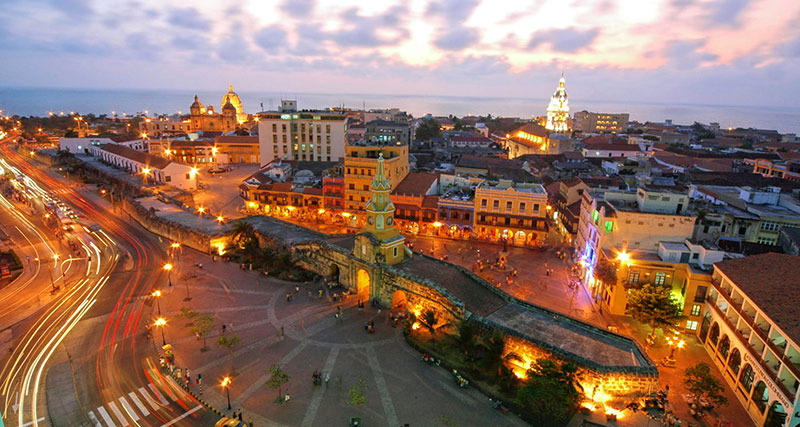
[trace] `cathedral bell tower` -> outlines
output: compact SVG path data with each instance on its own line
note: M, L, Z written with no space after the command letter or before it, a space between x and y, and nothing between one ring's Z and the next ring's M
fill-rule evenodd
M394 264L405 259L406 253L404 242L404 236L395 228L394 219L395 206L390 199L391 183L386 177L383 156L381 152L378 159L375 174L370 186L371 196L365 207L367 220L367 224L361 233L357 234L354 249L354 255L366 261L389 264Z

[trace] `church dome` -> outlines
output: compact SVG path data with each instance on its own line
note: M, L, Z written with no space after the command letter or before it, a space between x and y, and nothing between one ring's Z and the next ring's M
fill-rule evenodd
M237 115L242 114L243 110L242 103L239 96L233 90L232 85L229 85L229 91L223 96L221 104L223 111L228 103L229 103L235 108Z
M199 99L197 95L195 95L193 104L190 107L190 109L198 108L196 109L202 109L203 106L202 105L199 101Z

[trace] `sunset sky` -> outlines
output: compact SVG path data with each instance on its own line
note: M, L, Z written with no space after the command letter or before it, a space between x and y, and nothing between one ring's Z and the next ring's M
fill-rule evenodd
M296 0L290 1L162 1L0 0L0 36L3 65L0 69L0 85L215 90L233 83L239 92L251 90L338 93L413 94L483 96L548 97L564 70L570 94L579 93L585 99L615 101L800 106L800 2L787 0L659 0L405 1Z

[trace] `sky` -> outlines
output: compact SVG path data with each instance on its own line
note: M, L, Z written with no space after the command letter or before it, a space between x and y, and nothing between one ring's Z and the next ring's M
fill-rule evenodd
M566 75L568 93L590 100L605 101L799 107L800 97L800 0L541 0L519 1L485 0L408 0L390 1L310 0L182 1L0 0L0 85L9 86L205 90L224 90L230 82L238 90L315 93L395 94L546 98L552 93L562 72Z

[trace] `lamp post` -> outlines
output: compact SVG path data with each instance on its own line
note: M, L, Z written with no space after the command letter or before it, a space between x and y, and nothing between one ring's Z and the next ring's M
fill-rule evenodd
M162 346L165 346L166 344L164 330L165 324L166 326L166 321L163 317L159 317L154 323L155 326L159 326L161 330L162 338Z
M221 385L226 391L227 400L228 406L228 410L232 409L230 401L229 387L231 383L231 381L230 377L224 377L221 383Z
M173 268L173 265L169 263L168 263L163 266L163 270L168 271L168 284L171 288L172 285L171 278L171 272Z
M143 181L144 179L145 186L147 183L147 178L151 171L152 170L148 167L146 167L142 169Z
M671 353L670 351L669 359L674 359L675 350L683 348L685 344L685 341L679 338L678 332L675 332L674 336L667 338L668 343L671 348Z
M151 295L156 301L157 305L158 313L159 316L161 316L160 302L161 292L160 290L155 290Z
M171 249L171 255L174 259L175 257L177 252L181 246L181 244L176 242L174 242L170 245Z

